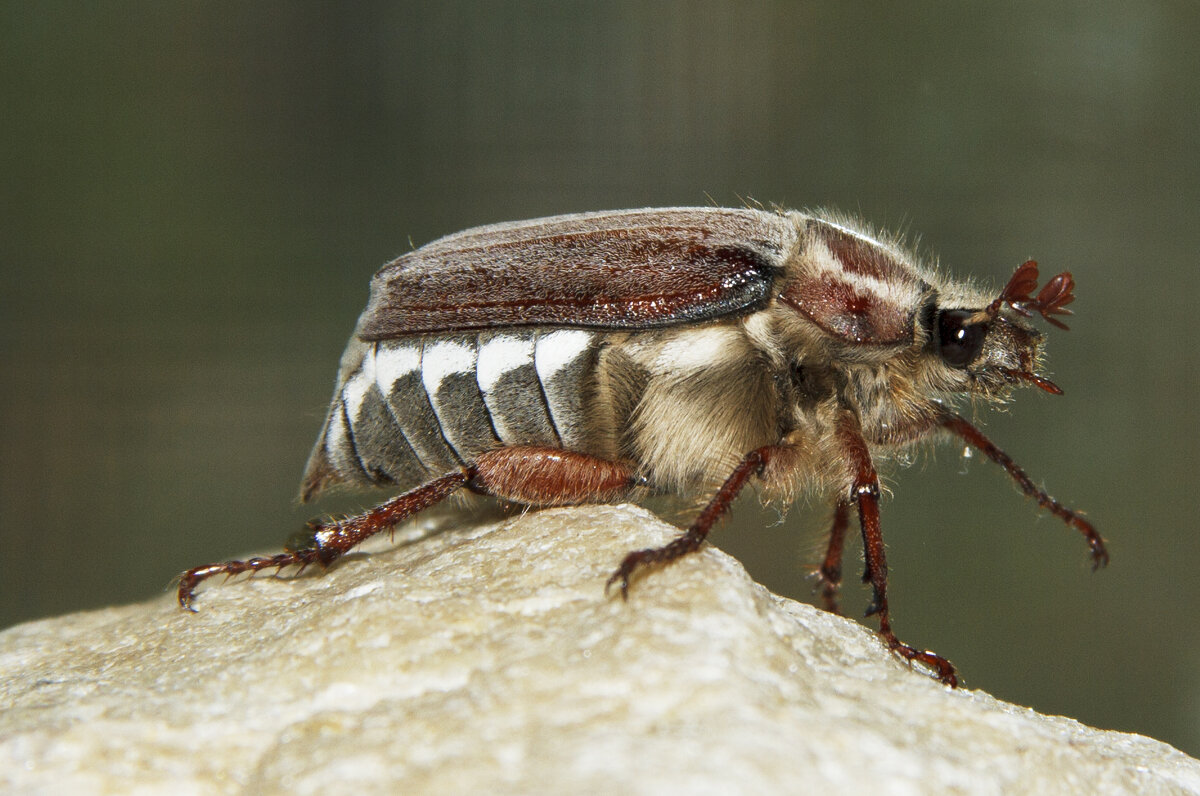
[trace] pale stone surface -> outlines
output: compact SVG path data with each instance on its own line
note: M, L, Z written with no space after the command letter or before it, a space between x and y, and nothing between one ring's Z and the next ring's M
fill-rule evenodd
M0 633L0 789L6 792L345 793L890 793L1200 793L1200 762L1148 738L1097 730L997 701L984 693L950 690L898 663L862 625L774 596L751 582L737 562L711 548L637 582L628 603L603 595L603 580L628 549L665 543L678 532L641 509L625 506L546 511L347 559L328 572L289 580L266 577L202 589L196 616L184 613L166 596L153 602L29 623Z

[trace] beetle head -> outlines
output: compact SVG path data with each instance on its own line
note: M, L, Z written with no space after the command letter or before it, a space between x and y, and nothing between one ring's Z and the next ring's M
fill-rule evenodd
M1060 318L1070 314L1074 282L1069 272L1056 275L1039 290L1038 264L1031 260L1020 265L999 294L980 293L965 283L956 283L916 264L916 258L898 244L836 217L803 219L805 245L796 270L782 286L778 299L820 329L835 359L871 366L892 362L901 369L914 366L921 387L935 393L969 393L999 397L1010 387L1027 383L1057 395L1062 391L1052 382L1036 373L1043 337L1029 321L1036 312L1056 327L1067 328ZM915 346L916 359L902 356Z
M1053 325L1063 329L1069 328L1057 317L1072 314L1065 306L1074 300L1072 275L1065 272L1055 276L1033 297L1039 281L1037 262L1030 260L1019 266L1003 290L987 307L977 310L962 308L937 308L926 314L929 349L949 368L962 373L965 388L993 394L1020 383L1031 384L1053 394L1062 394L1061 389L1051 381L1035 373L1043 336L1026 321L1036 312Z

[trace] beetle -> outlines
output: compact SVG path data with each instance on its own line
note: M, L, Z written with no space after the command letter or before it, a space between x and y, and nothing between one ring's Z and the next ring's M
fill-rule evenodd
M1085 536L1095 570L1109 561L1104 541L1088 521L1047 494L1004 452L952 408L959 398L1005 401L1014 386L1031 385L1058 395L1062 390L1038 372L1043 338L1030 321L1035 312L1061 329L1075 290L1071 273L1058 274L1040 289L1037 263L1024 262L998 294L950 278L921 262L899 242L836 213L713 208L670 208L583 213L479 227L444 237L387 263L371 280L370 298L342 357L329 412L302 479L301 498L305 503L332 486L389 487L403 492L362 515L308 524L308 531L280 555L199 566L181 574L177 600L191 611L198 583L213 576L332 562L363 541L462 490L532 507L611 502L662 492L707 502L689 528L667 546L628 553L606 584L627 595L632 576L697 550L749 481L756 478L765 501L789 502L806 492L828 497L834 509L826 556L816 572L823 605L836 612L844 541L853 507L864 542L865 573L880 634L889 649L954 687L956 669L942 656L904 644L891 628L876 462L934 437L954 436L998 463L1030 498Z

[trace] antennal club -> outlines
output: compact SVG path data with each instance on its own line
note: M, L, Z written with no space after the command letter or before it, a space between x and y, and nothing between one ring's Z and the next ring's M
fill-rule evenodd
M1031 317L1036 310L1047 322L1066 331L1069 327L1054 315L1072 315L1066 305L1074 301L1074 281L1070 272L1063 272L1051 278L1034 298L1031 294L1038 287L1039 275L1037 261L1029 260L1018 267L997 299L987 308L986 313L994 317L999 311L1001 306L1006 303L1022 316Z

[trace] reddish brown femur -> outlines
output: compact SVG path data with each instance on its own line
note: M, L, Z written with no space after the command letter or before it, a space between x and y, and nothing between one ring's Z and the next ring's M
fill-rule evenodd
M1051 278L1035 297L1030 294L1037 289L1039 279L1038 264L1033 260L1028 260L1018 267L999 296L986 310L988 315L995 316L1005 302L1020 314L1030 318L1035 310L1051 324L1064 330L1069 328L1054 315L1072 315L1071 311L1065 307L1075 299L1073 294L1074 280L1070 272L1063 272Z

